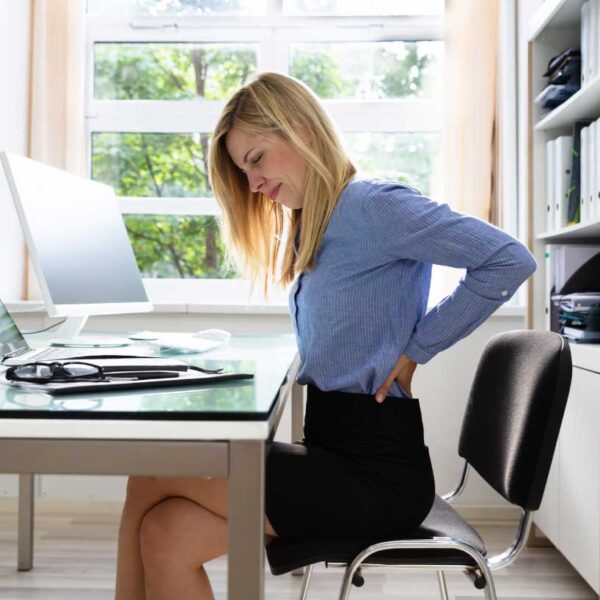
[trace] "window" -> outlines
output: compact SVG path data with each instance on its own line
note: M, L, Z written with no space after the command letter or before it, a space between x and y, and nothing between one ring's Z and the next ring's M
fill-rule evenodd
M443 0L262 0L88 0L87 103L88 158L91 176L115 188L138 262L153 302L185 298L190 301L206 299L223 303L247 297L247 283L225 267L217 219L219 210L210 190L207 174L207 156L211 132L226 101L252 71L272 70L292 75L309 85L320 97L338 127L348 151L360 168L377 176L409 183L442 202L439 158L442 90L441 85ZM273 302L286 303L286 293L273 294Z

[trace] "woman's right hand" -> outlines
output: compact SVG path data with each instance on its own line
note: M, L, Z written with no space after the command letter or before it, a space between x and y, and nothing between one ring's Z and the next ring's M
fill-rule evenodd
M376 399L379 403L383 402L395 380L411 399L412 397L411 386L412 378L418 364L407 356L402 354L394 368L388 376L382 386L376 391Z

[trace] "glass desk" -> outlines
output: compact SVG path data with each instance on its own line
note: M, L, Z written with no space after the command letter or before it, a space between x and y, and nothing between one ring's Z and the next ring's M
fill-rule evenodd
M272 439L288 397L292 396L292 435L301 438L303 407L301 386L294 384L299 362L294 334L270 335L235 335L225 346L200 354L176 355L188 363L209 368L219 365L228 370L254 373L254 379L208 384L202 386L128 390L60 396L27 392L0 384L0 473L19 473L19 570L31 569L33 562L33 474L91 474L229 478L229 508L228 600L264 600L264 474L266 446Z

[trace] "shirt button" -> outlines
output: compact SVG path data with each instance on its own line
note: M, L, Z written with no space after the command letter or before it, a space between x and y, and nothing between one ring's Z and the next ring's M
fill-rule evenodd
M501 297L502 296L504 297L508 295L508 291L507 290L503 290L501 293Z

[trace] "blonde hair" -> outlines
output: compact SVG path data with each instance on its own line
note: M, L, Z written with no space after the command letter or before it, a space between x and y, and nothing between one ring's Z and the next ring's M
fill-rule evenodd
M225 106L212 136L208 163L211 186L222 211L220 227L227 250L226 259L251 281L252 290L258 278L263 278L263 294L267 299L270 276L282 287L290 283L298 272L314 270L315 257L341 191L356 172L356 168L347 155L331 120L315 95L306 85L291 77L272 72L264 72L256 75L235 93ZM302 209L288 209L260 192L251 192L246 177L235 164L228 153L225 143L226 135L235 127L249 134L277 134L290 143L305 161L307 167ZM278 273L278 259L283 240L285 244L280 268ZM301 231L297 257L293 241ZM286 214L289 218L285 241Z

